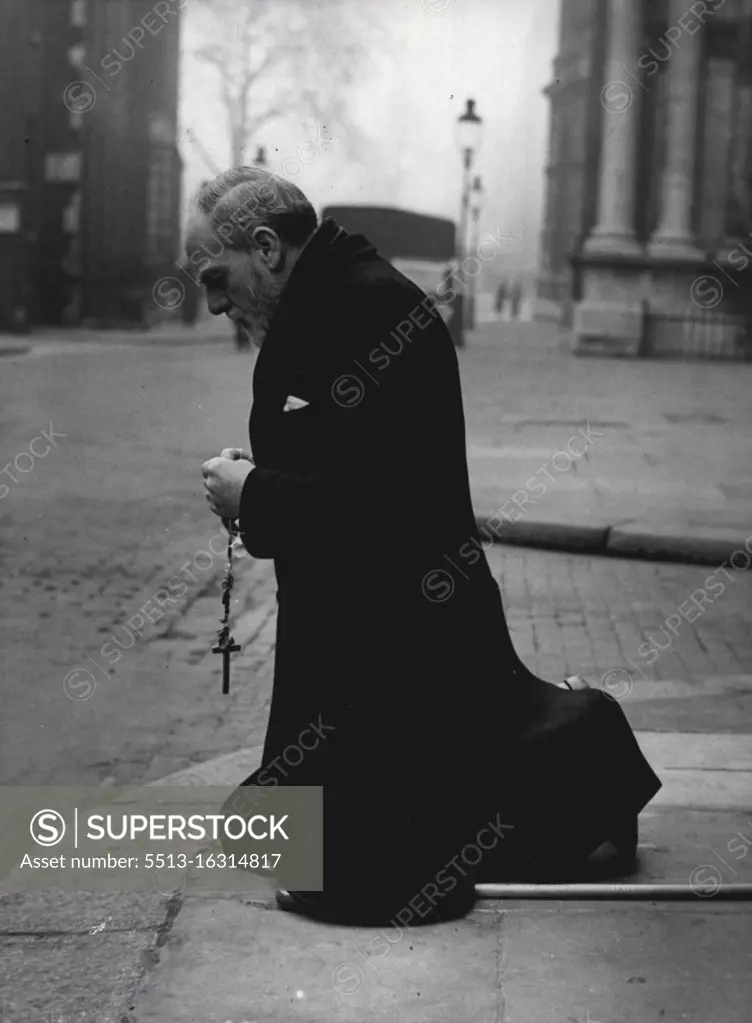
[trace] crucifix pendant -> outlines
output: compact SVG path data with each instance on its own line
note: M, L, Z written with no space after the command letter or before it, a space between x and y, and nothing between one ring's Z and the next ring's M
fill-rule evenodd
M212 649L212 653L223 655L222 676L222 693L226 695L230 690L230 657L231 653L241 651L241 646L234 642L233 638L228 634Z
M226 569L222 589L222 602L224 611L217 639L217 644L212 649L212 653L223 655L222 686L222 692L225 696L230 691L230 654L241 650L241 646L236 643L230 633L230 614L231 592L234 580L232 571L233 551L233 541L236 531L233 521L229 519L223 519L223 524L227 531L228 536Z

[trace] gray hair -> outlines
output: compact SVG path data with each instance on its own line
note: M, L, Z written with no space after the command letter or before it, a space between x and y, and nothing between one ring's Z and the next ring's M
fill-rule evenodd
M318 228L317 213L302 191L294 184L259 166L240 166L227 171L202 185L195 200L196 210L208 216L215 232L232 249L251 249L253 231L261 226L274 230L283 242L295 247L301 247Z

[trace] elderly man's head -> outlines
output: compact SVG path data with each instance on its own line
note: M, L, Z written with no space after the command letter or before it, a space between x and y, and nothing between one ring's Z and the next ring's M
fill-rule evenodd
M224 314L244 327L255 344L262 345L281 294L293 267L305 244L318 227L316 213L304 194L295 185L259 167L238 167L221 175L201 188L195 201L195 210L189 226L186 249L192 271L206 287L209 310L215 315Z

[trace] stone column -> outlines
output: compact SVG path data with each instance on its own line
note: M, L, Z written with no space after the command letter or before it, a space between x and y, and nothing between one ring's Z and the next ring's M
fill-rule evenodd
M687 6L685 0L669 0L669 24L685 29L676 41L676 48L667 65L667 107L668 113L665 163L661 180L661 220L650 241L649 252L652 257L675 259L696 259L702 257L695 245L691 222L693 201L697 139L702 23L690 17L687 25Z
M639 123L640 89L638 62L642 35L642 4L636 0L609 0L607 50L605 69L605 84L600 95L603 109L598 209L598 222L585 245L585 254L616 253L631 255L642 251L635 238L634 223Z
M747 238L752 227L752 215L749 184L752 161L752 128L749 121L752 116L752 87L742 82L737 75L735 86L735 108L733 118L733 132L728 170L728 197L725 226L727 239L731 242L736 239Z
M728 240L727 227L727 211L730 179L729 170L733 139L733 117L736 89L734 61L724 58L709 59L708 65L705 122L700 130L704 155L703 162L703 178L699 198L700 215L699 234L709 245L722 248Z

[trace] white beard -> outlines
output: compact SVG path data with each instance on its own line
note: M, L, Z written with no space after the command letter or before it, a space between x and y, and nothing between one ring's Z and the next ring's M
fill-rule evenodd
M260 286L254 302L255 309L254 313L246 314L241 322L243 328L251 343L260 350L265 340L267 335L282 292L284 288L284 282L280 283L275 287L264 286L262 281L256 281Z

